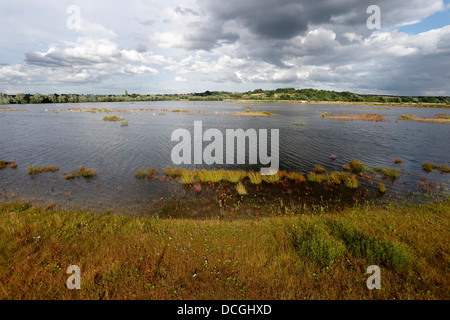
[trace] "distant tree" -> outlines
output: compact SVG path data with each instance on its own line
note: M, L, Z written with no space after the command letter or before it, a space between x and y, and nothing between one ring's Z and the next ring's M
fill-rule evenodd
M33 95L32 95L30 99L30 103L34 103L39 104L44 102L45 98L44 96L38 93L37 93Z

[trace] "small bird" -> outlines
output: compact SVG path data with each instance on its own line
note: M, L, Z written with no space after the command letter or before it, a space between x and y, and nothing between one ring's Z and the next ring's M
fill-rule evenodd
M329 157L333 160L334 160L338 157L334 154L333 154Z

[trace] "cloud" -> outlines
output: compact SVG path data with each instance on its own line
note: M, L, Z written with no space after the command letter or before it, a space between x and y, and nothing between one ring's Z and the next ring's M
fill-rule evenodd
M311 1L285 0L230 0L225 2L216 0L194 0L188 3L175 0L163 2L126 1L108 2L101 0L97 2L80 2L82 22L78 31L66 29L66 4L51 6L49 0L40 5L28 0L26 7L13 3L5 3L4 11L11 14L0 21L0 28L12 30L4 35L0 55L0 91L13 85L25 89L35 82L43 88L96 88L132 86L143 88L150 84L154 90L179 87L183 81L183 89L204 87L229 88L234 91L243 91L254 86L269 88L286 86L392 94L419 95L433 93L450 93L450 65L447 61L450 54L450 26L415 34L398 32L396 27L421 21L437 12L450 9L440 0L378 0L377 4L381 9L381 30L369 30L366 25L368 5L376 4L370 0L333 0Z

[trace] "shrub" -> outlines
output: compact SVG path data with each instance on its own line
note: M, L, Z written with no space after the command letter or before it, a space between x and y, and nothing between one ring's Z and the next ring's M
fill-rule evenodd
M382 264L397 271L411 267L412 256L408 249L403 245L393 241L368 234L361 230L343 223L334 222L330 222L332 230L332 234L342 239L345 243L347 249L359 258L365 257L372 264Z
M346 250L344 242L330 234L324 224L318 224L299 222L290 232L294 248L302 255L319 264L323 267L329 266L342 257Z

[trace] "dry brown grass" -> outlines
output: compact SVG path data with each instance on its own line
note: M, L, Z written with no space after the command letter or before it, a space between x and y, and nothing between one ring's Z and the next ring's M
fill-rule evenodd
M79 211L70 212L38 208L20 204L0 204L0 299L267 299L448 299L449 231L449 203L403 208L386 208L360 207L333 214L289 216L254 220L171 220L95 214ZM325 266L317 259L322 251L313 250L306 257L293 236L302 230L301 226L319 226L321 237L307 235L307 239L327 245L339 242L341 249L330 264ZM356 232L369 249L372 243L400 250L386 253L389 258L406 260L397 271L384 261L371 260L370 255L356 255L348 232ZM382 271L382 289L370 291L366 287L366 268L372 264L379 264ZM68 290L65 285L67 280L66 267L76 264L81 268L81 290ZM342 236L338 237L332 226L339 226Z

